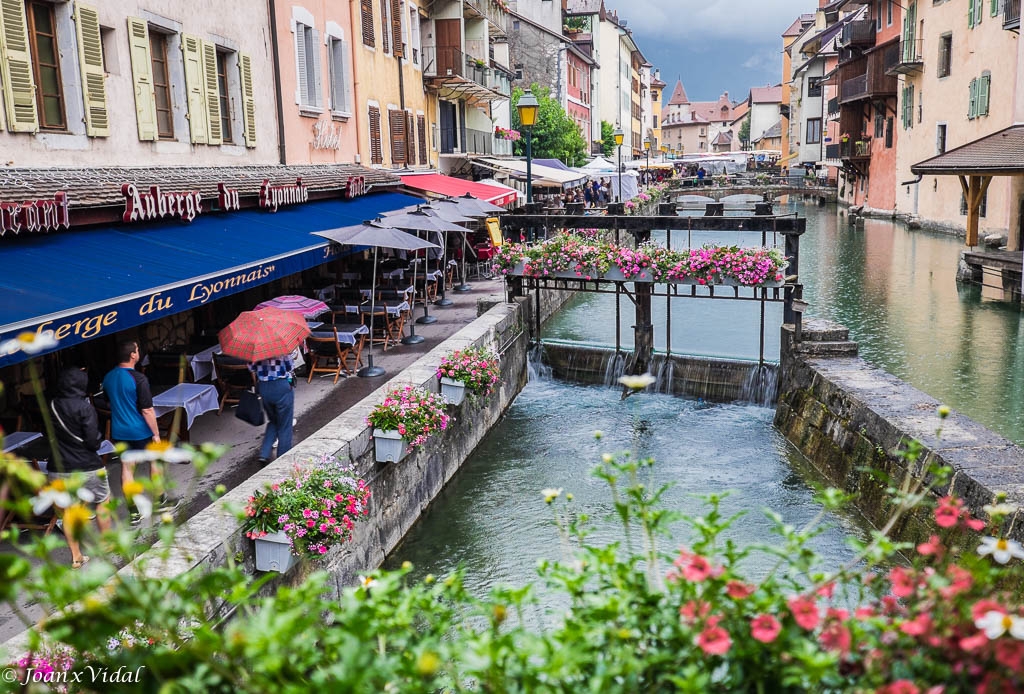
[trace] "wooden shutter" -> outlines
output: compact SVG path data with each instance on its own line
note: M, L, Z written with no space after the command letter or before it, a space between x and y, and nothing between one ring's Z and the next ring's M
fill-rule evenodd
M305 36L306 26L298 22L295 27L295 44L296 62L297 90L296 101L301 105L310 105L309 92L309 79L307 75L307 70L306 47Z
M35 96L35 87L31 64L24 0L0 0L0 83L3 93L9 127L12 132L36 132L40 128Z
M157 140L158 136L149 34L147 23L139 18L129 17L127 21L130 47L130 55L134 86L138 133L140 141Z
M396 57L400 57L404 56L403 45L402 19L403 11L401 4L401 0L391 0L391 24L393 49L393 53Z
M109 136L109 115L106 98L102 47L97 9L77 2L74 11L78 43L79 61L83 87L83 98L85 109L86 135L94 137Z
M990 13L992 17L998 16L1000 8L1000 0L991 0L990 6Z
M406 163L406 137L405 116L404 112L396 110L389 110L389 128L391 144L391 156L392 164Z
M251 66L251 58L249 54L239 53L238 57L242 98L242 113L244 141L247 147L256 147L256 124L253 85Z
M361 16L362 38L363 44L372 48L375 46L375 38L373 18L373 11L372 0L360 0L361 10Z
M419 160L419 165L425 165L428 163L427 158L426 124L425 115L417 115L417 121Z
M181 47L184 63L185 82L191 142L197 144L206 144L209 140L209 131L204 71L201 40L194 36L181 34Z
M311 29L311 45L307 45L307 52L312 51L313 74L306 77L311 80L309 87L310 105L318 107L323 106L322 65L320 50L321 45L320 34L316 29Z
M222 144L223 140L220 106L220 99L218 79L218 56L215 44L202 41L202 52L208 124L208 144Z
M968 0L968 27L973 28L975 24L975 0Z
M969 86L969 101L968 118L973 119L977 116L978 94L978 80L975 78L970 81Z
M412 113L406 112L405 116L406 126L405 130L406 134L406 159L407 165L415 165L416 161L416 155L415 128L414 117Z
M382 48L385 53L389 52L389 37L391 30L388 24L388 6L389 0L380 0L380 4L382 27Z
M383 164L382 151L381 122L380 111L378 107L374 106L369 106L369 113L371 164Z
M989 106L991 74L984 74L978 79L977 98L977 104L976 115L981 117L989 114Z

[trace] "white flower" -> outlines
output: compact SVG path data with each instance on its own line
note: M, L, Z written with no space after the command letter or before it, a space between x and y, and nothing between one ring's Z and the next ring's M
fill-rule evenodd
M1014 504L1004 503L986 505L982 508L984 512L991 517L996 516L1004 516L1013 514L1018 510L1018 506Z
M546 488L541 490L541 493L546 503L550 504L558 497L560 496L563 490L562 488Z
M71 506L73 501L71 494L62 487L57 488L52 485L47 485L41 489L37 495L32 498L32 511L37 516L41 515L52 506L56 506L59 508L67 508Z
M146 519L152 516L152 511L153 507L152 502L145 494L137 494L132 497L131 501L136 507L142 519Z
M372 588L378 584L377 580L370 576L360 576L359 579L360 584L363 588L368 590Z
M1000 564L1005 564L1009 562L1011 558L1024 559L1024 547L1017 541L987 536L982 538L981 543L977 551L979 555L986 556L991 554L993 559Z
M91 491L83 486L76 491L76 495L80 501L87 503L92 503L95 499L95 494Z
M192 461L193 455L190 451L174 447L167 441L149 443L144 450L129 450L121 454L121 460L125 463L133 464L157 461L161 461L172 464L186 464Z
M638 375L623 375L618 380L619 383L628 388L635 390L643 389L655 383L657 379L649 373Z
M0 343L0 356L6 356L21 351L33 355L57 346L58 342L52 329L38 333L28 332L21 333L14 338Z
M1014 639L1024 640L1024 619L995 610L991 610L975 621L975 626L983 631L988 639L993 640L998 638L1008 631Z

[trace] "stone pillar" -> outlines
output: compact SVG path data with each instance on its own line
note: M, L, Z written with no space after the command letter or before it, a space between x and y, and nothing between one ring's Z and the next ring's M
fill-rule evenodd
M675 216L677 212L676 204L671 202L663 202L659 203L657 215L661 216Z
M707 203L704 217L705 216L724 216L724 203L718 202L713 203Z

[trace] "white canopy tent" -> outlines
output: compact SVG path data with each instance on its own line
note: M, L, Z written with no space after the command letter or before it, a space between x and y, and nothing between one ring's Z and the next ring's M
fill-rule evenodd
M584 166L579 168L578 170L589 173L592 172L614 172L616 169L616 165L612 162L600 156L599 156Z
M566 189L581 185L587 180L587 175L574 171L567 171L532 163L531 170L534 186L556 187ZM521 160L480 158L473 161L475 163L497 171L509 171L524 177L526 173L526 162Z

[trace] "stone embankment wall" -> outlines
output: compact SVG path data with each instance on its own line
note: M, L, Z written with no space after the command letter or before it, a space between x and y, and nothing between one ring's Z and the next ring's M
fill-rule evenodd
M927 469L932 462L948 465L955 471L948 486L933 490L941 496L951 487L976 517L985 517L982 509L998 491L1008 492L1011 503L1024 506L1024 449L955 411L942 421L938 416L939 401L857 357L856 344L849 341L846 328L823 321L805 321L801 341L796 343L792 326L783 326L782 373L775 425L833 484L857 495L857 507L879 528L890 518L885 483L871 473L873 469L887 473L896 487L908 477L928 483ZM930 512L908 516L893 529L897 538L915 541L935 530ZM895 454L912 438L924 445L924 455L913 464ZM1012 522L1011 537L1024 538L1020 511Z

